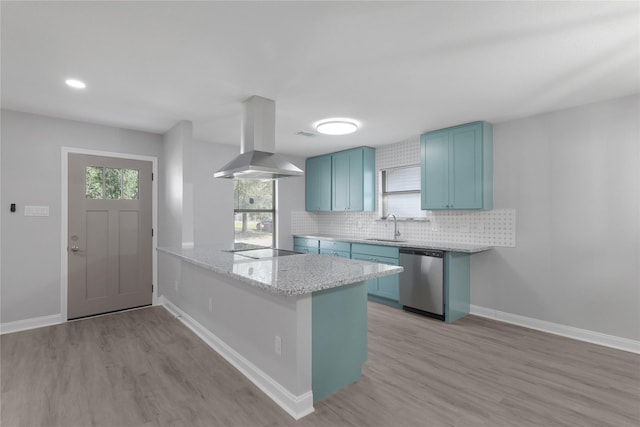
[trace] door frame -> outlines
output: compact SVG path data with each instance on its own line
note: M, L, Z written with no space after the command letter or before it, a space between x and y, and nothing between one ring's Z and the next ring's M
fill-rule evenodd
M68 310L68 252L67 248L68 244L68 204L69 200L68 187L68 158L69 154L83 154L125 159L148 161L152 162L152 171L154 178L152 181L152 228L155 231L152 238L152 282L153 286L152 299L152 305L158 305L157 267L158 205L158 158L154 156L139 155L124 153L86 149L75 147L68 147L62 146L61 151L61 266L60 286L61 284L60 307L61 322L67 322Z

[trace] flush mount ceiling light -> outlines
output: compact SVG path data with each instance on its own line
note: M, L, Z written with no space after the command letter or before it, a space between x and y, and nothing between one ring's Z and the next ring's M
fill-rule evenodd
M69 86L76 89L82 89L86 88L86 84L83 82L79 80L75 79L68 79L64 82Z
M358 128L358 124L354 121L347 119L328 119L317 123L315 127L318 132L323 134L330 135L344 135L349 134L355 132Z

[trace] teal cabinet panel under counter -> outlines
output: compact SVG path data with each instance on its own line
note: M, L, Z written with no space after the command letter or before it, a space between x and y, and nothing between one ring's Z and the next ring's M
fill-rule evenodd
M421 209L426 210L481 209L489 210L493 208L493 158L492 125L485 122L476 122L468 124L426 133L421 135Z
M320 240L319 244L320 248L320 254L323 255L340 257L345 258L350 258L351 250L351 244L346 242L328 241Z
M469 254L450 252L445 252L444 273L445 280L444 287L445 319L445 323L451 323L469 314L470 310L470 258Z
M351 246L351 258L353 259L381 263L391 265L399 265L399 249L396 247L353 243ZM391 280L378 280L382 278L371 279L367 281L367 287L370 298L375 301L381 303L395 307L399 307L398 303L399 293L399 282L398 275L388 277Z
M319 254L319 240L300 237L294 237L294 251L304 253Z
M313 402L317 402L361 378L362 366L367 359L367 289L365 283L361 282L337 289L331 289L312 293L312 382Z

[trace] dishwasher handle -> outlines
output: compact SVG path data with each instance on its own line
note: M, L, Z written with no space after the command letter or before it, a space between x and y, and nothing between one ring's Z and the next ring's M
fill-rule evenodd
M425 256L439 258L444 258L444 251L437 250L433 250L417 248L400 248L399 251L400 254L407 254L419 256Z

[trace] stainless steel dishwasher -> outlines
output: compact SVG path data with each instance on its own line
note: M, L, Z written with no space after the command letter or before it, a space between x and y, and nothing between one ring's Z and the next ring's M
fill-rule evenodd
M445 319L444 308L444 251L413 248L399 248L399 264L405 269L399 276L399 302L403 307L403 309L443 320Z

